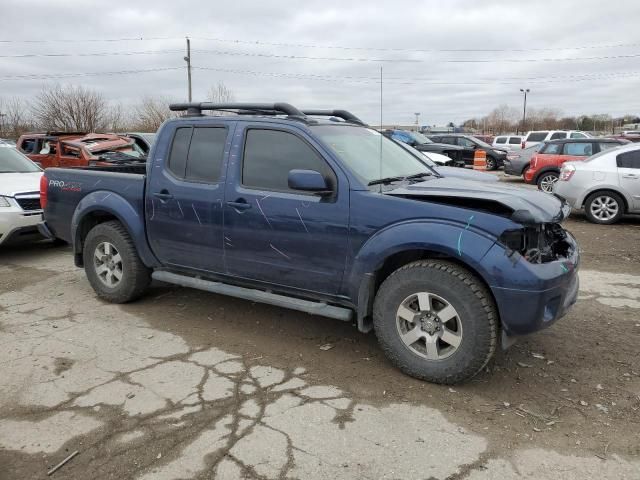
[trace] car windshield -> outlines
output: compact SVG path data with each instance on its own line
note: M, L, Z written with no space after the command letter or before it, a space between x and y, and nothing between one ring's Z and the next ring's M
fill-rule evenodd
M40 168L25 156L13 148L7 147L2 147L0 150L0 173L31 173L40 171Z
M380 133L372 129L367 128L338 125L312 126L315 133L336 153L358 178L366 184L377 179L392 177L404 177L421 173L430 174L435 174L423 161L399 144L385 137Z
M479 139L474 137L475 138L469 139L478 145L484 148L493 148L492 146L483 141Z
M418 132L406 132L419 144L429 144L434 143L434 142L424 135Z

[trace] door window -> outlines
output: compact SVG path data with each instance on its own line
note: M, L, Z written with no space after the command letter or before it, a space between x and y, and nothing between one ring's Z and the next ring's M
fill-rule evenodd
M497 137L495 141L496 144L506 144L507 138L505 137Z
M635 150L633 151L627 152L617 155L616 160L618 168L623 168L640 169L640 150Z
M328 179L332 178L333 174L327 164L315 150L304 141L295 135L287 132L267 129L249 129L246 135L242 171L242 185L257 189L291 192L288 186L288 179L289 171L295 169L313 170L321 173ZM298 195L303 192L295 191Z
M517 145L521 144L521 137L509 137L509 141L508 143L512 145Z
M549 143L544 146L540 151L541 154L560 154L560 153L562 149L562 144L560 143Z
M476 144L470 140L464 137L458 137L458 145L468 148L472 148L475 147Z
M210 183L214 183L219 180L222 165L227 134L227 129L223 127L183 127L177 129L174 137L168 164L169 170L177 177L188 181Z
M574 156L591 156L593 153L593 148L592 143L566 143L565 145L564 154Z
M550 140L563 139L567 137L567 136L566 132L556 132L551 135Z
M543 141L545 140L548 133L547 131L542 131L538 132L531 132L528 136L526 140L528 142L538 142Z

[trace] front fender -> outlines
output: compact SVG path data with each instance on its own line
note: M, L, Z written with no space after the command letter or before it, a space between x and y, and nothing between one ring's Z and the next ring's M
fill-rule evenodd
M466 224L444 220L435 220L413 221L392 225L379 231L366 241L354 259L348 283L349 296L354 299L359 298L359 290L362 282L366 275L374 273L382 267L386 259L393 255L404 251L423 250L454 258L482 276L485 282L489 283L488 274L480 262L484 256L495 243L496 238L487 232L473 225L474 216L470 215Z
M159 266L159 262L151 250L146 240L145 223L144 219L131 203L121 196L115 193L107 191L94 191L84 197L78 204L72 217L71 234L75 254L82 254L82 248L81 236L82 232L82 224L94 213L105 213L114 216L122 223L129 233L142 261L147 267L153 268Z

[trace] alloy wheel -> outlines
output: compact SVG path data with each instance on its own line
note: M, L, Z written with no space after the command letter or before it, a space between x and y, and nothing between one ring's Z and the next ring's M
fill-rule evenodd
M615 199L607 195L602 195L597 197L591 202L590 209L592 215L600 221L609 221L617 215L619 210L619 204Z
M97 275L101 282L110 288L114 288L121 282L123 275L123 268L121 256L115 246L109 242L100 242L97 246L94 252L94 268Z

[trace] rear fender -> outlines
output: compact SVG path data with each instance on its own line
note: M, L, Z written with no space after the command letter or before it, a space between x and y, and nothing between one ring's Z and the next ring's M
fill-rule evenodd
M95 191L84 197L77 206L72 218L71 233L75 257L82 256L82 230L83 222L89 221L94 214L105 214L115 217L126 228L134 243L138 254L146 267L155 268L161 265L151 250L146 240L145 223L139 212L123 197L115 193L107 191Z

